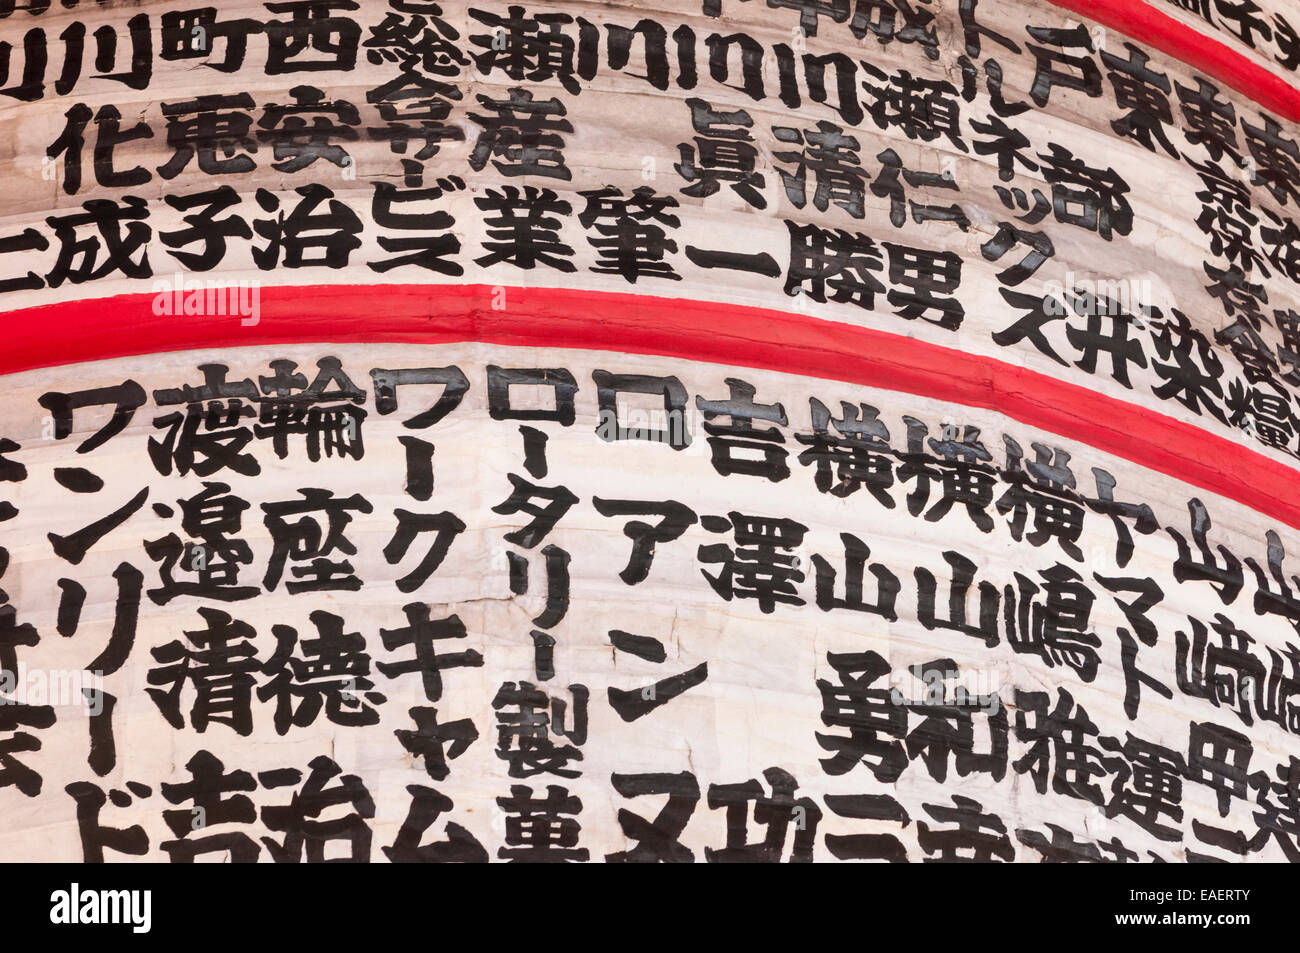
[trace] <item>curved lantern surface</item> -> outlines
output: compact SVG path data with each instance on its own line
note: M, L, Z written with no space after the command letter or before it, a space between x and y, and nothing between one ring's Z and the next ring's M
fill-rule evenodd
M198 8L172 3L35 7L0 16L9 98L0 300L0 720L0 857L37 859L782 860L1295 859L1300 679L1298 249L1297 47L1283 2L1259 3L1268 32L1154 3L670 1L659 5L300 2ZM236 816L194 795L237 783L253 808ZM287 807L321 790L328 805L318 816Z

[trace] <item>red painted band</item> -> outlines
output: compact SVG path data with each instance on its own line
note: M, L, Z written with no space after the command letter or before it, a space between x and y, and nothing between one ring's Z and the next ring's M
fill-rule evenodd
M575 290L474 285L323 285L260 288L260 322L245 328L238 317L167 317L153 314L153 293L76 301L10 312L0 317L0 374L56 365L178 350L294 343L442 343L476 341L501 345L619 351L762 369L871 386L994 411L1233 500L1298 529L1300 523L1300 474L1290 467L1202 429L1112 397L988 357L964 353L895 334L771 310L691 300ZM494 290L505 293L505 308L493 310Z
M1246 96L1271 113L1295 122L1300 122L1300 92L1282 78L1225 44L1154 8L1143 0L1049 0L1054 4L1107 26L1164 53L1209 76L1219 80Z

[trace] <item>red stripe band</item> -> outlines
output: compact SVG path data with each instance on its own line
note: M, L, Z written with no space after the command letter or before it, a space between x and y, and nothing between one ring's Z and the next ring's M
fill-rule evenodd
M153 293L75 301L5 313L0 375L49 366L177 350L296 343L420 343L482 342L499 345L626 352L761 369L865 385L990 410L1148 468L1229 499L1300 529L1300 479L1294 469L1230 440L1156 412L992 358L964 353L895 334L771 310L691 300L563 289L505 287L506 310L493 310L492 302L501 285L324 285L260 288L260 322L245 328L238 317L172 317L153 314Z

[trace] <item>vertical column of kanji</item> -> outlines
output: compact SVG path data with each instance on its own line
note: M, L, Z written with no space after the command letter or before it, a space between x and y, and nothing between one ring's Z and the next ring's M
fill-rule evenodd
M1209 154L1203 163L1186 154L1181 157L1195 170L1205 188L1195 194L1202 204L1196 224L1208 238L1210 255L1201 265L1210 282L1204 289L1216 299L1230 323L1214 332L1215 343L1228 348L1240 367L1227 367L1209 351L1208 342L1189 340L1182 314L1161 323L1162 336L1156 342L1162 358L1175 357L1176 370L1169 375L1174 396L1192 409L1208 414L1265 445L1297 455L1300 430L1300 400L1295 389L1300 383L1300 317L1293 308L1270 308L1266 280L1275 276L1300 283L1300 227L1281 211L1290 203L1300 204L1300 147L1271 116L1264 115L1260 127L1240 119L1249 152L1243 156L1236 132L1237 114L1233 103L1218 99L1218 89L1199 76L1196 91L1177 86L1189 127L1188 140Z
M523 85L510 86L503 95L477 94L479 110L468 115L480 129L469 155L469 167L477 174L491 165L502 177L569 183L574 178L564 156L565 136L574 132L565 101L557 96L543 98L549 83L557 83L568 96L579 96L583 82L594 78L599 35L594 24L579 16L577 41L564 29L576 23L572 15L558 12L530 15L523 6L510 6L505 16L471 6L468 16L491 32L469 35L469 42L479 50L471 54L478 73L496 82L501 76L540 89L540 95ZM567 275L576 271L573 248L561 240L560 229L574 207L554 188L530 184L486 189L475 201L486 225L485 253L474 262L485 269L503 263L531 272L540 265Z
M400 728L393 731L400 745L413 756L421 758L425 772L433 782L446 782L452 772L449 762L458 758L479 738L479 730L471 718L445 715L443 670L484 666L484 656L474 648L439 652L440 641L456 647L469 636L465 625L456 613L433 620L431 606L420 600L402 606L408 625L395 629L380 629L381 640L390 653L411 646L415 657L409 661L377 663L380 672L390 679L419 671L426 701L437 704L412 706L408 711L415 729ZM422 435L408 434L398 437L405 451L405 493L420 504L432 504L436 486L434 460L433 427L459 407L472 386L459 366L378 368L371 369L377 414L390 415L398 411L401 387L439 384L443 388L434 404L402 421L402 427ZM445 822L445 839L422 842L425 834L455 806L451 798L432 786L412 784L405 788L411 799L405 817L392 844L383 851L392 862L487 862L489 853L469 831L453 821ZM396 580L396 588L403 594L419 593L446 558L451 547L466 529L466 523L452 511L430 512L432 505L418 509L394 508L396 529L382 552L386 563L398 567L421 535L431 536L427 549L414 568Z
M370 27L363 47L370 63L380 66L392 64L399 71L393 78L367 92L367 101L376 107L383 124L366 129L370 140L388 143L392 154L400 157L403 184L375 180L371 211L376 227L399 234L378 236L379 247L393 256L367 263L369 268L381 275L401 266L410 266L458 278L465 270L453 257L461 250L460 239L451 231L456 221L447 210L403 211L404 206L417 209L468 188L462 176L452 173L437 176L432 183L426 183L426 165L441 153L445 144L463 142L465 132L449 118L464 96L457 82L469 63L459 31L444 19L439 4L420 0L392 0L379 23Z
M822 771L832 778L845 775L864 765L879 786L893 785L909 762L903 746L908 724L908 708L898 691L889 691L887 682L872 684L890 674L890 664L876 651L826 654L825 660L838 676L839 685L822 678L816 680L822 703L821 721L827 728L848 730L848 736L818 732L814 740L830 755L820 760ZM811 433L795 435L806 448L797 459L804 467L813 467L816 490L846 500L865 488L870 496L858 504L876 503L892 511L897 507L889 488L908 477L908 470L896 464L896 458L908 459L890 448L890 432L875 406L842 402L838 418L816 396L810 399ZM822 611L869 613L897 623L896 601L901 588L899 578L880 562L870 563L871 547L858 536L847 531L839 533L844 552L842 598L836 593L842 572L820 553L811 557L816 574L817 607ZM911 820L905 807L889 793L826 794L826 809L840 817L872 822L896 822L904 829ZM827 833L825 847L835 859L907 861L906 847L895 833ZM875 581L875 596L867 600L864 586L868 572Z
M530 421L519 426L525 474L509 473L510 495L491 510L501 516L526 518L528 522L502 536L514 549L507 551L510 591L517 597L544 585L544 608L532 621L533 675L539 684L555 679L555 631L568 614L570 603L570 553L554 543L542 544L579 498L563 485L545 485L550 470L547 456L548 434L530 423L547 422L568 428L574 424L577 382L565 368L506 368L488 365L488 409L493 420ZM550 781L577 779L583 772L573 764L584 759L581 749L587 739L589 689L583 684L569 684L567 691L550 691L531 680L502 682L491 703L496 714L497 756L507 763L508 777L525 780L548 775L544 796L532 784L512 784L509 796L497 797L497 805L505 816L505 842L496 855L511 862L586 861L590 852L580 844L582 801L563 784ZM541 388L552 396L543 406L514 406L511 387Z
M54 709L49 705L31 705L19 700L15 693L19 686L18 648L34 646L40 641L34 625L19 622L17 609L4 589L0 587L0 788L14 786L25 796L34 798L41 792L43 781L39 773L18 757L19 753L40 751L42 744L38 737L25 729L47 729L55 723ZM19 483L27 480L28 472L24 465L8 456L22 449L18 443L8 438L0 438L0 484ZM13 503L0 498L0 525L15 519L20 513ZM0 583L9 567L10 555L9 550L0 545Z
M255 233L266 240L266 246L252 249L254 264L262 271L322 266L336 270L347 268L353 252L361 246L362 220L344 198L336 197L336 191L319 180L323 170L314 168L314 180L293 190L293 200L260 187L255 194L256 205L274 217L253 223ZM351 101L326 99L323 89L305 83L288 86L288 101L264 103L257 139L272 148L272 168L283 174L298 174L322 160L340 169L343 182L355 181L356 161L340 143L359 141L360 112ZM267 40L266 75L283 76L302 72L350 74L355 69L363 27L352 14L362 8L351 0L293 0L266 4L267 10L279 17L264 24ZM287 200L296 202L287 210Z
M797 587L807 579L798 552L803 547L809 527L793 518L768 516L731 510L726 514L701 515L701 528L728 541L700 545L696 553L702 575L716 594L726 601L753 599L762 613L771 614L779 606L800 608L806 604ZM775 764L762 771L770 796L756 777L742 782L712 783L706 791L709 808L725 810L726 835L724 847L704 849L709 862L780 862L790 840L790 861L811 862L821 811L811 797L796 798L799 779ZM777 484L791 478L784 428L789 423L784 404L756 401L757 388L746 380L728 377L725 381L729 396L719 399L696 398L714 470L727 480L751 478ZM750 815L762 831L760 840L750 840Z
M375 804L363 778L346 773L332 756L321 754L308 761L309 773L287 765L251 774L239 770L224 778L221 763L202 750L186 767L194 774L193 784L163 786L164 796L173 804L193 801L197 810L249 824L258 815L265 830L282 835L259 838L276 863L321 862L335 842L342 842L346 861L370 861ZM363 730L380 723L378 707L388 701L371 679L372 660L365 637L335 613L316 608L307 615L315 636L301 636L293 625L271 625L276 647L271 657L257 661L253 672L265 678L256 691L258 700L275 704L274 727L279 736L314 727L322 715L328 723L346 730ZM252 429L282 461L290 457L290 437L302 435L308 464L364 459L365 390L353 382L336 356L318 358L316 374L310 381L293 360L272 359L271 373L245 383L249 398L260 402L259 424ZM347 534L352 520L372 514L374 506L362 491L344 495L322 487L298 487L296 500L268 500L260 505L272 545L262 586L270 593L282 586L286 597L357 592L366 584L351 560L359 551ZM225 791L254 791L259 785L262 791L293 788L257 813L242 794L223 803L218 796ZM223 841L208 836L192 844L171 842L160 845L178 861L194 850L223 850ZM229 845L232 858L255 859L258 845L236 840ZM352 810L341 817L321 820L323 813L345 805ZM182 840L188 835L173 826Z
M106 80L136 93L150 87L155 63L155 33L149 13L136 13L125 23L91 23L93 44L88 43L88 24L76 19L59 32L63 64L52 87L43 82L51 57L43 27L29 29L24 39L25 66L21 85L0 92L30 103L50 95L58 97L86 96L91 102L104 97L97 84ZM57 249L55 262L42 279L29 272L24 281L7 284L5 288L22 289L52 288L96 280L115 274L128 278L146 278L152 276L147 247L152 235L146 198L126 194L119 199L100 196L83 202L80 210L45 219L53 232ZM85 101L75 101L63 110L64 127L44 149L42 178L61 179L61 190L71 197L91 187L83 174L83 156L90 138L94 184L103 190L136 189L150 182L154 173L139 164L126 169L115 153L119 147L155 137L147 119L123 127L123 112L118 103L108 102L94 108ZM44 250L49 246L44 236L31 229L5 240L6 247L26 252ZM93 73L84 68L89 45L95 49ZM8 72L9 43L0 44L0 59Z
M693 441L688 418L688 394L678 377L613 373L598 369L593 372L599 408L596 433L604 442L643 441L667 445L674 453L687 449ZM679 841L700 800L699 780L692 771L673 772L611 773L610 784L622 798L669 796L659 814L650 820L623 806L617 813L618 824L631 847L605 855L606 862L693 862L695 853ZM594 496L591 504L601 516L622 522L622 534L632 542L627 565L617 574L624 586L642 586L650 576L657 547L676 541L699 521L694 510L676 499L623 499ZM633 724L703 683L709 677L707 660L681 671L630 689L607 687L607 702L624 722ZM611 629L606 632L619 666L626 664L636 670L663 665L668 659L667 647L659 637L644 633L642 617L630 615L624 624L641 632ZM639 424L620 419L620 400L634 400L640 395L662 399L662 415L653 413ZM661 415L663 427L652 426Z
M104 689L103 678L116 674L128 661L135 638L144 575L132 564L123 560L112 573L117 590L110 639L95 655L85 654L92 688L82 688L89 725L88 765L97 777L108 776L118 765L113 719L118 698ZM111 407L107 422L77 445L76 454L91 454L125 430L147 398L141 385L129 378L120 384L68 392L48 390L38 401L49 414L42 422L42 438L55 442L71 437L78 409ZM93 779L68 783L64 790L73 800L85 859L102 859L105 845L129 854L144 854L148 840L141 829L105 834L97 819L108 798L120 803L151 794L151 789L139 781L126 781L127 791L115 788L107 795ZM81 566L89 553L139 513L151 494L147 484L121 505L73 532L46 534L54 555L70 566ZM87 595L86 587L74 577L59 578L56 630L65 638L77 636ZM4 639L0 666L9 678L14 674L17 645L36 646L40 638L31 626L14 626L11 606L7 618L0 608L0 628ZM106 481L86 466L62 466L52 472L60 493L95 496L105 489ZM55 720L52 706L17 705L12 711L7 700L3 717L8 731L20 724L48 728ZM42 789L40 777L6 756L5 781L32 797ZM0 467L0 478L23 479L26 470L10 462ZM22 732L13 737L24 742L11 750L39 751L39 742ZM51 678L47 698L65 706L73 700L53 697ZM6 449L19 449L10 440Z

